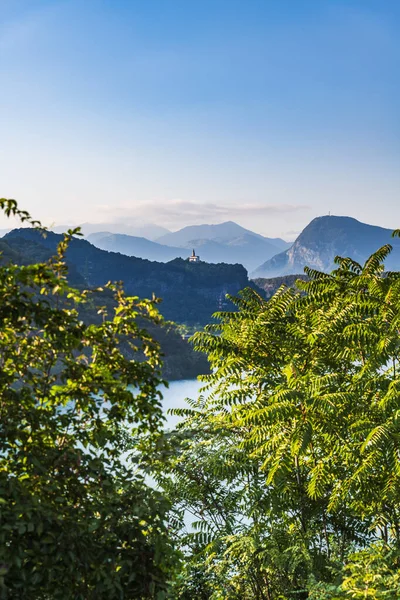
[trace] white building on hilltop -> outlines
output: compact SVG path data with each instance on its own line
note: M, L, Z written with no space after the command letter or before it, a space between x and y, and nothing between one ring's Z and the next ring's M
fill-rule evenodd
M188 258L189 262L200 262L200 257L195 254L195 250L193 248L192 255Z

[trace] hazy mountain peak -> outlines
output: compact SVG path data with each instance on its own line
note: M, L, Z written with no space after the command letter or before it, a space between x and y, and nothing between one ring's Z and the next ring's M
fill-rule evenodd
M274 244L278 249L282 248L286 248L288 244L278 238L274 241L259 234L249 230L239 225L233 221L227 221L219 224L207 224L187 226L175 232L164 235L156 240L160 243L175 246L185 246L192 240L196 239L217 241L223 243L235 238L246 235L250 235L254 238L262 239Z

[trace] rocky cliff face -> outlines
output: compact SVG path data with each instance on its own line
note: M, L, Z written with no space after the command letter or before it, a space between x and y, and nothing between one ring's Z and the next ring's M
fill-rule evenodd
M259 288L265 292L266 299L274 295L279 288L283 285L287 287L297 288L296 283L299 279L307 281L308 277L304 274L291 274L272 278L258 278L253 281Z
M334 267L334 260L337 255L351 258L362 264L378 248L388 243L393 246L393 250L386 262L386 269L400 269L400 241L391 237L392 230L365 224L349 217L326 216L314 219L303 231L289 249L266 261L251 274L252 277L273 277L304 272L304 266L323 271L331 271Z

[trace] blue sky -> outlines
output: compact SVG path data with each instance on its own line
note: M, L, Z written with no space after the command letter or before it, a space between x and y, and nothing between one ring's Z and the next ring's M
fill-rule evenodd
M280 235L291 240L313 217L327 213L351 215L364 221L390 227L400 227L400 1L394 0L95 0L0 0L0 166L1 196L12 197L46 223L151 221L175 229L187 224L233 220L266 235Z

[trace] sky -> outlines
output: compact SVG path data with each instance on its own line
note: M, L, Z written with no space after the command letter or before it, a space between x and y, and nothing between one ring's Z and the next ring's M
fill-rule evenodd
M362 221L392 228L400 227L400 0L0 0L0 197L16 198L20 206L47 225L118 222L135 224L150 222L175 230L187 225L233 220L261 234L292 240L312 218L329 213L352 216ZM7 227L7 220L0 217L0 227Z

